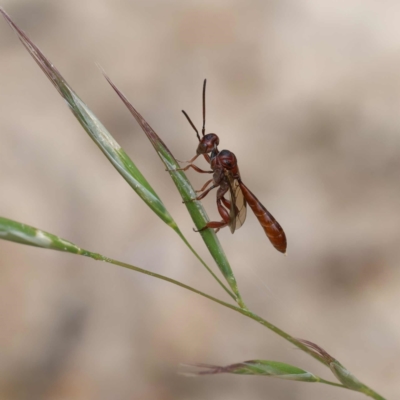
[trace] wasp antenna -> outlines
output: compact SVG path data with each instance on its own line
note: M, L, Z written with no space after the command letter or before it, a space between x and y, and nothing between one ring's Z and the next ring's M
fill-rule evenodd
M205 128L206 110L205 101L206 85L207 79L204 79L203 86L203 121L202 134L204 137L205 133Z
M197 129L186 112L183 109L182 112L183 113L190 124L195 131L197 135L199 141L201 141L201 139Z

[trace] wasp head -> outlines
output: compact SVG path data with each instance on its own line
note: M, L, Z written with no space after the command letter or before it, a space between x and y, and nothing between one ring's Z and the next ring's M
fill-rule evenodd
M197 151L197 155L210 153L214 150L216 150L218 145L219 145L219 139L217 135L212 133L210 133L202 137L198 146Z

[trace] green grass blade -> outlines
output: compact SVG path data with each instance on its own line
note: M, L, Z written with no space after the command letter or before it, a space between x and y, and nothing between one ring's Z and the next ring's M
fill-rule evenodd
M340 384L323 379L310 372L286 363L266 360L252 360L234 364L226 366L219 366L208 364L199 363L190 365L183 365L187 367L201 368L203 370L183 374L192 376L201 375L212 375L224 373L227 373L243 375L250 375L267 376L280 379L304 382L314 382L321 383L343 388L347 388Z
M176 171L180 167L172 154L164 143L143 117L136 110L126 97L114 84L106 74L104 76L139 124L160 157L170 174L192 218L197 229L203 228L209 221L207 214L199 201L189 201L197 196L190 182L183 171ZM207 247L217 264L222 273L237 297L237 300L241 307L245 307L244 303L240 295L236 279L221 245L213 229L206 229L200 233ZM179 233L183 240L187 243L182 234Z
M35 228L6 218L0 217L0 237L1 239L27 245L43 248L84 255L85 251L74 244L70 242L52 234Z
M170 226L176 227L175 222L156 193L129 157L102 124L98 119L76 94L67 83L60 73L38 48L35 44L33 44L23 31L18 28L5 11L0 8L0 12L18 35L19 39L67 103L73 113L85 130L122 176L150 208L166 223Z
M269 376L282 379L293 380L307 382L318 382L319 378L313 374L300 368L284 363L274 361L262 360L252 360L238 363L237 363L226 366L218 366L206 364L194 364L193 367L203 368L204 370L198 372L197 375L204 375L226 373L245 375L256 375Z

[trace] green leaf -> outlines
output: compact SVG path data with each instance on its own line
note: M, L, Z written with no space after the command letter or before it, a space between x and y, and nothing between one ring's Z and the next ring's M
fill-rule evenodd
M35 44L33 44L23 31L19 29L3 9L0 8L0 12L18 35L19 39L61 95L66 101L72 112L85 130L121 175L151 209L167 224L172 227L176 227L176 223L173 219L156 193L129 157L121 147L87 106L77 95L71 88L59 72L54 66L44 55Z
M0 217L0 238L5 240L19 243L32 246L77 254L86 255L86 251L80 248L71 242L49 233L35 228L6 218Z
M307 382L319 382L320 378L313 374L300 368L284 363L275 361L263 360L252 360L244 362L229 365L224 367L205 364L195 364L194 366L207 369L196 374L201 375L227 373L245 375L260 375L289 380L293 380Z

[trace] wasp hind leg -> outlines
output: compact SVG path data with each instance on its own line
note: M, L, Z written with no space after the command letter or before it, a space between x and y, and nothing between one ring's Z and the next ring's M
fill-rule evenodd
M198 230L197 230L193 228L194 232L199 232L203 231L208 228L215 229L215 233L216 233L221 229L229 225L224 221L211 221L207 223L207 225L202 228Z
M224 196L228 189L224 187L220 187L217 192L217 205L218 211L222 218L222 221L211 221L207 223L204 227L198 230L193 229L196 232L200 232L208 228L215 229L215 234L221 229L229 225L230 217L229 213L222 203L226 204L225 202L229 203L224 197ZM207 192L207 194L210 189L211 191L211 187Z

